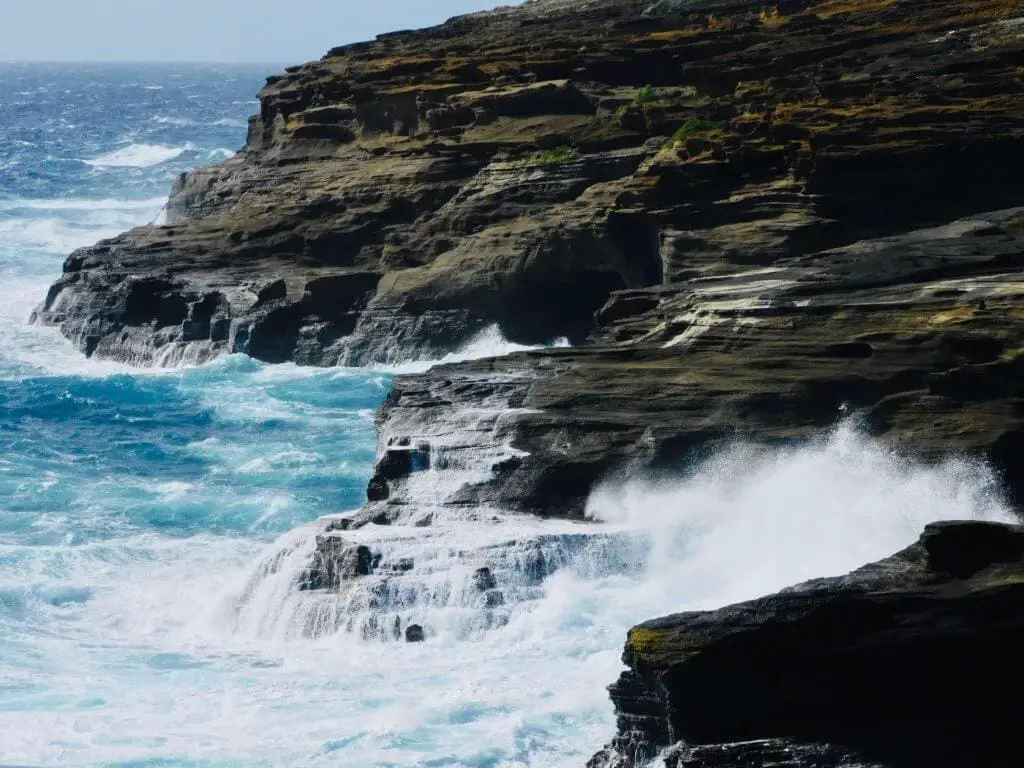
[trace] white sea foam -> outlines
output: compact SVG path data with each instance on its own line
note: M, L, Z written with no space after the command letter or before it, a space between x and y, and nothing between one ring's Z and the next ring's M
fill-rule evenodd
M18 378L40 372L76 374L90 369L107 374L123 370L123 366L100 364L86 360L56 329L28 325L29 316L45 295L46 286L36 279L4 278L5 301L0 302L0 347L5 350L3 365L0 369L0 378Z
M599 490L589 504L588 513L598 519L650 531L653 546L651 562L658 576L653 586L662 591L664 600L684 598L687 608L707 608L750 597L817 576L837 575L897 550L913 541L928 522L946 519L1014 520L1001 498L994 476L980 463L952 458L933 468L916 464L875 442L862 437L851 424L844 424L818 443L795 451L766 451L748 447L735 449L708 462L691 480L652 485L641 480Z
M35 199L13 199L0 201L0 269L4 290L4 301L0 303L0 346L4 351L0 376L20 376L35 372L90 375L106 375L127 370L125 366L86 359L54 329L27 325L32 310L43 300L50 284L59 272L61 262L73 250L116 235L155 216L165 202L165 197L138 200L65 198L53 200Z
M192 151L196 148L192 143L188 143L181 147L173 147L164 145L142 144L133 144L105 154L93 159L83 160L86 164L99 168L114 168L127 167L142 168L158 165L173 160L187 151Z
M506 339L497 325L492 325L477 334L457 350L435 360L420 360L388 365L378 365L372 367L385 371L404 374L424 372L438 365L505 356L513 353L541 349L547 347L564 348L570 346L567 338L554 339L548 345L524 345L511 342Z
M195 121L191 119L173 116L161 116L163 115L152 118L153 122L160 124L164 124L181 126L196 125Z
M58 211L151 211L160 209L166 202L166 197L135 200L107 198L103 199L78 199L74 198L58 199L13 199L0 201L0 211L16 211L20 210L33 211L37 210Z
M66 254L75 249L118 234L123 228L116 226L99 226L87 227L56 218L44 218L42 219L22 219L0 220L0 241L7 248L22 250L28 249Z
M350 534L383 555L382 565L411 558L416 565L391 591L372 590L373 576L355 588L383 603L361 603L358 590L333 598L296 591L313 546L312 527L299 528L261 552L245 540L201 535L184 541L146 536L69 549L56 564L45 557L5 567L4 581L22 584L31 609L62 617L61 632L25 640L25 665L48 691L58 691L64 706L30 707L43 693L22 692L24 706L0 719L6 761L30 764L96 764L174 755L187 760L320 766L492 765L577 768L615 732L605 687L621 670L619 655L627 628L648 617L755 596L810 577L840 573L911 544L923 525L937 518L1009 519L985 467L954 460L932 468L909 462L844 427L816 445L783 453L737 449L709 462L693 478L647 487L639 481L597 492L589 509L609 522L592 527L514 517L501 522L440 522L432 529L373 528ZM382 609L427 626L429 641L418 645L370 640L348 632ZM507 599L502 620L489 629L476 592L467 588L481 562L490 564ZM538 540L565 554L558 571L531 587L528 542ZM184 492L180 486L163 486L161 493Z

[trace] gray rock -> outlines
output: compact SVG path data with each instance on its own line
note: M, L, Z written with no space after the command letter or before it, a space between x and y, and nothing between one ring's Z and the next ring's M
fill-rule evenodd
M337 590L344 581L370 575L375 567L374 557L368 547L351 543L336 533L328 532L317 536L316 547L310 567L300 578L299 588L303 591L316 590Z

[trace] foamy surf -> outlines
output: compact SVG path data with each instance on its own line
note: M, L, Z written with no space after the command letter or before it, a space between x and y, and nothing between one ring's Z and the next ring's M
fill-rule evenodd
M75 222L54 218L0 220L0 243L7 247L45 252L69 253L73 250L115 235L124 230L112 222L106 226L84 226Z
M153 122L166 125L185 126L195 125L195 121L191 119L187 118L160 115L152 118Z
M0 378L39 374L107 375L128 370L126 366L99 361L87 360L55 329L29 326L28 318L44 296L63 259L74 250L114 236L154 218L165 204L167 198L123 199L110 197L97 199L75 198L51 199L17 198L0 201L0 269L3 277L5 301L0 304L0 345L4 350L0 363Z
M107 168L144 168L159 165L179 157L184 153L195 149L195 145L188 143L181 147L174 147L162 145L140 144L133 144L107 153L95 158L84 160L86 164L100 169Z
M567 338L558 338L545 345L523 345L508 341L498 326L494 325L482 330L458 349L440 358L429 360L416 360L393 364L375 365L373 369L396 374L410 374L421 373L439 365L506 356L514 353L549 348L564 348L570 345Z
M16 711L0 728L10 761L52 763L67 749L98 762L134 761L156 754L178 754L182 764L201 761L338 766L449 764L578 768L615 730L605 687L620 671L619 651L627 628L644 618L754 596L814 576L842 572L910 544L924 524L938 518L1008 519L986 467L953 462L931 467L907 461L844 426L828 439L800 450L762 453L739 448L710 461L691 477L651 488L637 483L596 493L590 508L612 522L589 526L515 517L492 522L440 524L431 529L367 529L351 535L383 555L382 564L419 563L389 595L394 610L437 630L420 646L363 637L360 631L381 609L359 595L384 597L371 578L334 599L300 594L297 584L311 552L313 528L301 525L259 552L247 538L198 536L175 543L157 538L119 539L63 556L59 569L42 563L17 569L20 594L35 595L32 612L74 615L71 631L48 640L49 651L68 660L57 676L69 703L103 700L101 705ZM492 608L476 604L472 583L481 564L489 564L506 599L501 622L476 621ZM539 584L523 543L539 539L564 559ZM164 504L175 505L201 487L159 488ZM58 744L38 737L39 733L64 734Z
M0 200L0 211L14 213L40 211L69 211L78 212L101 211L150 211L159 210L166 202L166 196L139 200L106 198L102 199L16 199Z

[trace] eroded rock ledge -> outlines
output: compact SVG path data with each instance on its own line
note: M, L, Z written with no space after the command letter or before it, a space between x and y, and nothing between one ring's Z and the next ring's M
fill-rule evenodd
M956 450L988 456L1018 496L1024 464L1022 385L1024 198L1018 173L1024 165L1024 18L1016 2L1001 0L670 2L542 0L342 48L269 80L240 156L181 178L172 195L167 226L140 228L72 254L36 319L59 327L87 353L144 364L198 361L236 350L263 360L325 365L441 355L494 323L513 341L533 343L567 335L578 347L495 362L466 364L399 381L381 416L381 463L370 496L386 517L407 500L401 450L424 441L455 462L483 439L488 472L445 501L577 517L595 480L611 472L676 466L739 434L767 442L803 438L847 413L862 415L867 430L924 457ZM486 402L507 413L469 423L463 411Z
M380 463L372 485L373 514L396 514L423 500L407 487L413 467L399 460L413 443L433 448L437 465L485 464L482 476L440 501L451 505L482 504L552 516L582 517L590 491L601 478L677 471L736 439L769 444L806 440L845 416L899 451L929 460L956 452L988 458L1001 475L1009 495L1019 497L1024 487L1024 354L1024 284L1018 276L1024 252L1023 209L1013 209L804 256L776 259L770 267L749 267L641 293L618 294L599 316L592 345L572 350L551 350L437 368L423 375L399 377L378 418ZM636 312L623 318L615 307L628 303ZM630 342L615 341L636 331L643 336Z
M629 768L642 765L675 742L681 742L663 757L666 768L729 766L889 766L903 768L941 768L968 765L990 768L1012 764L1019 735L1017 696L1024 679L1024 661L1018 651L1024 636L1024 527L960 521L930 525L916 544L889 558L842 577L812 581L768 597L710 612L681 614L641 624L630 632L623 659L630 668L610 690L618 712L619 738L590 763L595 768Z
M145 364L201 361L226 352L243 351L263 360L328 365L443 353L494 322L514 341L537 342L564 335L580 343L593 328L593 315L616 290L632 290L605 307L601 317L620 321L612 340L635 343L660 326L645 310L674 298L671 289L703 279L1020 204L1018 169L1022 166L1021 15L1016 1L696 0L650 4L649 0L538 0L522 7L460 17L434 29L393 34L331 51L326 57L269 79L240 156L181 178L172 193L167 226L141 228L72 254L36 318L59 326L85 353Z

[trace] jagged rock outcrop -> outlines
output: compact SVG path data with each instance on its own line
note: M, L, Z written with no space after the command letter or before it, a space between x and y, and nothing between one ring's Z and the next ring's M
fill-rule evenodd
M328 529L316 536L316 547L309 569L301 576L299 587L301 591L326 590L338 590L343 582L370 575L376 567L375 559L368 546L351 543L337 533Z
M439 562L462 569L442 608L476 611L459 636L502 625L506 603L532 599L537 585L595 533L503 541L452 554L446 541L420 556L437 518L486 525L494 509L581 519L590 490L604 477L677 470L737 437L767 444L807 439L845 415L894 447L928 459L955 452L987 457L1016 501L1024 499L1024 44L1024 11L1015 0L540 0L343 48L267 81L243 151L230 161L183 176L172 190L165 225L140 228L72 254L35 318L58 327L86 353L146 365L198 362L229 352L312 365L356 364L446 353L493 324L512 341L534 344L565 336L576 346L441 367L397 380L378 417L378 462L363 512L320 528L311 563L300 579L311 635L346 627L368 638L430 640L432 606L411 599L405 584L432 578ZM634 629L625 657L631 668L613 690L622 733L601 760L628 767L666 747L668 767L883 764L889 768L1002 766L1015 751L1016 709L1004 705L1020 689L1024 569L1020 529L974 525L931 527L919 544L880 565L717 612L669 617ZM408 525L386 553L370 550L365 526Z
M269 79L240 156L181 178L172 193L166 226L141 228L73 254L36 318L57 325L87 353L145 364L200 360L238 350L262 359L324 365L445 352L493 322L513 341L536 342L564 335L579 343L593 328L593 315L615 290L675 286L1021 203L1017 174L1022 159L1021 14L1015 1L891 2L710 0L650 3L645 0L543 0L460 18L430 30L397 33L331 51L325 58ZM641 290L616 299L601 316L623 320L664 297ZM635 341L653 329L643 317L617 328L616 339Z
M441 369L419 379L400 378L381 416L381 458L366 519L385 520L408 502L409 446L427 445L439 466L467 468L465 488L433 503L476 504L578 517L593 482L611 472L676 467L737 434L766 442L804 438L846 413L861 414L867 430L925 457L956 450L988 456L1018 497L1024 487L1022 383L1024 200L1018 173L1024 165L1024 12L1009 0L727 1L541 0L342 48L269 80L240 156L182 178L173 190L167 226L142 228L72 254L36 319L59 325L85 352L144 364L193 361L236 350L267 360L326 365L445 353L494 323L512 340L532 343L567 335L579 348Z
M600 327L593 345L574 350L553 350L436 368L424 375L398 377L378 420L380 461L374 483L375 514L396 513L424 500L408 482L414 475L383 471L410 440L433 446L442 464L478 466L482 473L443 501L449 504L484 504L548 515L581 516L594 483L615 473L674 472L737 438L763 443L806 440L843 417L856 418L864 430L903 451L933 460L955 451L987 457L999 471L1011 496L1024 491L1024 312L1024 285L1018 274L1024 262L1024 207L976 216L938 227L774 261L770 267L747 267L654 291L618 294L599 316Z
M629 668L610 690L618 715L619 738L590 765L623 768L642 765L675 742L682 743L664 756L665 767L800 765L805 767L882 765L897 768L941 768L968 765L990 768L1012 764L1017 750L1019 709L1015 702L1024 678L1024 663L1018 651L1024 636L1024 527L989 523L957 522L930 525L917 543L902 552L843 577L816 580L761 599L709 612L680 614L644 623L629 632L624 659Z

